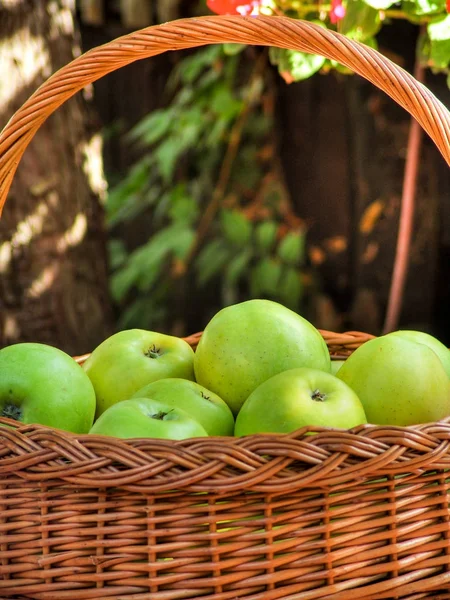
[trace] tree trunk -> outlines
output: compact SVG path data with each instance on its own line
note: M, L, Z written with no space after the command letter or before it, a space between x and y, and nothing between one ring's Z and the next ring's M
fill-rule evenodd
M86 98L92 90L87 90L84 95L79 94L65 104L42 126L26 152L17 171L0 224L0 346L23 341L37 341L54 345L72 354L88 352L112 331L112 317L108 293L106 250L101 199L105 192L101 154L101 139L90 122ZM74 0L28 0L17 3L0 1L0 127L4 126L14 112L49 75L71 60L79 51L73 16Z

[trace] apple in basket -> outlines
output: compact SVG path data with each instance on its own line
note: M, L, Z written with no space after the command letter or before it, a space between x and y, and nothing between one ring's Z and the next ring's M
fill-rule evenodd
M228 405L218 396L195 382L177 378L167 378L153 382L133 394L137 398L147 398L161 402L170 407L182 409L203 426L209 436L228 436L233 435L234 427L234 417Z
M450 415L450 380L438 355L427 344L414 341L415 336L407 336L390 333L390 334L373 339L360 346L345 362L336 375L354 390L362 402L369 422L375 424L405 426L438 421Z
M221 397L236 415L246 399L260 384L280 372L295 368L306 367L330 372L330 356L325 342L317 329L304 318L280 304L271 301L258 299L244 302L227 307L218 312L207 324L196 351L194 361L196 381Z
M93 434L111 436L122 438L157 438L179 440L189 438L204 437L208 435L203 427L186 412L180 408L171 406L163 402L147 398L135 398L119 402L106 409L95 422L89 433Z
M83 370L69 355L58 349L48 345L37 343L19 343L0 349L0 416L12 418L26 424L35 423L77 433L87 433L92 425L95 412L95 394L92 384Z
M119 332L111 336L96 347L82 367L94 386L97 402L96 417L104 412L107 408L120 401L131 398L140 389L150 383L159 379L173 377L194 380L193 360L194 352L187 342L177 337L155 332L137 329L132 329Z
M434 351L440 360L447 374L450 379L450 350L440 341L431 335L420 331L400 330L392 333L392 334L414 342L424 344Z
M280 373L267 380L252 392L243 405L236 419L235 435L240 436L263 432L288 433L305 426L312 425L348 429L367 422L363 406L355 393L351 388L331 374L316 369L298 368Z

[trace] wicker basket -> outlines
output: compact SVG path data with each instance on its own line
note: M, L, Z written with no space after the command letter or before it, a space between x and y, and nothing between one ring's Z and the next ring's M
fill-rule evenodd
M46 600L81 600L110 598L124 600L234 600L243 598L253 600L450 599L450 423L439 423L407 428L363 426L350 431L319 430L316 436L307 436L307 428L286 436L260 435L243 438L207 438L177 442L147 439L126 441L92 436L78 436L38 426L15 426L0 433L0 598L22 597ZM59 105L87 84L128 63L166 51L222 42L280 46L321 54L345 64L389 94L421 123L450 164L450 114L422 84L372 49L310 23L279 17L209 17L177 21L137 32L86 53L51 77L14 116L0 137L0 208L3 204L20 157L39 126ZM354 333L340 335L323 332L333 354L347 353L372 336ZM189 340L195 347L196 335Z

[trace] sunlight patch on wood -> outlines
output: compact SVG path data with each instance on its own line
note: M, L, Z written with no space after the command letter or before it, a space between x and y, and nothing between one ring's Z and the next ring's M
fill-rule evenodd
M372 262L377 256L379 252L379 244L375 242L370 242L365 249L361 259L362 264L368 264Z
M3 335L4 339L11 340L15 340L19 338L21 333L19 326L15 317L9 314L5 317L3 329Z
M49 53L45 46L45 39L32 35L29 28L25 27L20 29L10 37L3 39L0 46L0 51L1 59L4 71L8 73L8 77L0 79L0 106L5 107L40 74L46 78L51 74Z
M326 255L324 251L320 247L316 246L311 246L309 250L309 256L312 263L316 266L318 266L322 264L326 259Z
M30 298L37 298L39 297L52 286L54 282L59 271L59 266L56 262L42 270L40 274L35 279L28 288L26 292L26 296Z
M83 170L88 178L89 184L93 192L98 195L98 196L103 203L106 200L107 184L103 168L103 158L102 154L103 140L101 134L95 134L89 141L83 144L82 151L84 157Z
M9 267L12 257L13 249L19 247L28 245L32 239L41 233L43 229L44 223L49 211L48 203L40 202L34 211L18 224L16 230L9 241L5 242L0 245L0 273L6 273Z
M72 226L64 233L57 243L57 249L58 253L62 253L66 251L68 247L73 247L77 245L84 239L87 229L87 219L85 215L79 212L76 216Z
M62 0L49 2L48 7L48 12L50 16L50 36L53 40L62 34L72 36L74 33L74 23L73 14L75 10L75 4L74 0Z
M375 227L377 223L383 214L385 207L385 202L379 199L371 203L365 210L360 220L359 229L361 233L367 235L371 233Z
M19 225L18 229L10 242L5 243L0 246L0 273L5 271L11 259L12 253L12 249L18 245L24 245L30 242L37 233L41 231L45 216L48 211L48 206L42 203L38 206L38 213L28 217L27 223L23 222ZM75 218L73 223L58 240L56 244L56 250L59 255L63 254L68 248L74 247L81 243L85 236L87 231L87 219L84 214L78 213ZM55 261L53 264L43 269L26 290L25 295L30 298L38 298L52 286L60 269L60 265ZM29 224L30 219L33 223L34 227Z
M344 236L335 236L324 240L324 244L329 251L335 254L343 253L347 248L348 245L347 240Z
M25 0L2 0L2 3L5 8L15 7L15 8L21 5L25 4Z

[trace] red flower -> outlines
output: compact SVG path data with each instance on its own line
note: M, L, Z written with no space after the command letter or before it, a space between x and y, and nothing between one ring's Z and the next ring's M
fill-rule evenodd
M331 9L329 14L331 23L335 24L339 22L340 20L344 18L346 12L345 8L342 4L342 0L331 0ZM446 1L450 2L450 0Z
M221 15L240 15L245 16L258 14L260 6L263 0L207 0L207 6L211 11Z
M450 15L450 0L447 0L446 3L446 7L447 13L449 13Z

